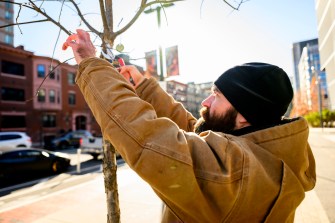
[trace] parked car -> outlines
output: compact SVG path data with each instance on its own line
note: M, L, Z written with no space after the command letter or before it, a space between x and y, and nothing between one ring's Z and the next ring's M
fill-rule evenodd
M46 173L60 173L68 169L70 165L70 158L68 154L40 149L18 148L14 149L6 149L8 150L0 149L0 182L4 180L15 180L15 179L31 177L39 174Z
M54 150L55 149L65 149L69 147L78 148L80 147L82 138L86 138L93 137L91 133L89 131L85 130L76 130L78 131L74 131L68 132L62 135L51 140L50 145L45 145L45 148L48 149Z
M31 138L25 133L23 132L0 132L0 149L12 149L20 147L30 148L32 144Z
M94 160L97 160L99 156L103 157L103 138L101 137L95 137L91 136L93 137L84 138L82 139L81 144L82 153L89 154L93 157ZM116 157L119 158L121 157L117 150L116 153Z

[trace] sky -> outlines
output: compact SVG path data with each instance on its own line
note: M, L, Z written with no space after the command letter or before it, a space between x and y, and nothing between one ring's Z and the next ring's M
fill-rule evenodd
M162 26L158 29L156 13L142 14L132 27L115 40L115 44L122 43L125 47L124 52L129 53L133 63L145 67L144 53L157 49L160 44L163 49L177 45L178 49L180 76L176 79L182 82L194 82L199 83L213 81L226 70L236 65L249 62L262 62L271 63L283 68L289 75L293 75L292 43L317 38L317 24L314 0L253 0L245 1L236 12L221 0L188 0L182 2L178 2L173 6L165 9L166 18L162 12ZM68 35L59 32L59 28L50 23L38 23L20 26L21 32L16 26L15 31L14 46L23 45L27 51L34 51L35 55L53 57L61 62L73 56L70 50L62 51L61 46ZM115 27L122 27L129 21L138 8L139 0L114 0ZM79 6L89 21L96 29L101 30L102 24L99 15L99 9L98 0L78 0ZM74 33L77 28L87 29L81 25L72 7L64 6L62 11L61 24ZM62 2L44 2L43 6L57 21ZM34 12L27 10L21 10L19 21L23 22L39 18ZM99 41L93 42L99 46ZM95 39L92 34L91 39Z

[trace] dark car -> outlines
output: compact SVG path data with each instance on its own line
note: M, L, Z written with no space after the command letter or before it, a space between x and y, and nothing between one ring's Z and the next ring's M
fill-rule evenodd
M45 148L53 150L54 149L65 149L69 147L75 148L79 148L81 143L81 139L84 138L88 138L92 137L92 135L89 131L85 130L78 130L76 131L72 131L64 134L51 140L50 144L45 145Z
M57 152L52 152L47 150L39 149L15 148L17 149L4 150L0 150L0 182L6 180L13 180L21 178L27 178L41 174L50 173L59 173L63 172L69 168L70 164L70 159L68 154Z

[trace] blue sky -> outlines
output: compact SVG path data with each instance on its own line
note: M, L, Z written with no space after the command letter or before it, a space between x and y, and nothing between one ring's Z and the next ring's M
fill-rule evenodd
M144 58L144 53L156 49L160 43L163 48L178 45L180 70L180 80L186 82L190 81L201 82L213 81L227 69L237 64L255 61L273 63L283 68L289 75L293 75L292 43L317 38L317 24L314 0L249 0L242 5L239 11L233 11L221 0L190 0L183 2L179 2L166 10L168 25L163 16L161 31L157 29L156 14L143 14L133 27L117 39L115 43L122 43L132 58ZM14 41L14 45L24 45L26 49L42 56L53 56L57 59L63 61L71 56L70 51L65 52L61 50L61 45L67 35L61 34L59 42L55 46L59 29L50 23L38 24L21 26L24 35L20 34L16 27L15 32L16 36ZM138 4L136 0L114 0L116 16L115 21L122 21L120 27L132 16ZM66 7L64 7L64 16L61 21L67 28L73 31L80 26L73 12ZM81 0L80 6L85 13L98 12L98 1L88 0ZM52 4L45 9L52 11L56 19L60 3L44 2L45 6ZM101 23L97 15L93 13L88 15L91 23L100 30ZM36 15L33 13L21 13L20 21L26 20ZM142 59L133 61L139 65L145 66L145 61Z

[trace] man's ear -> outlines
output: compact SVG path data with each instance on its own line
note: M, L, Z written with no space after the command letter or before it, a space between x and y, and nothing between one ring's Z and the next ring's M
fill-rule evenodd
M240 129L251 125L239 112L236 117L236 122L235 127L236 129Z

